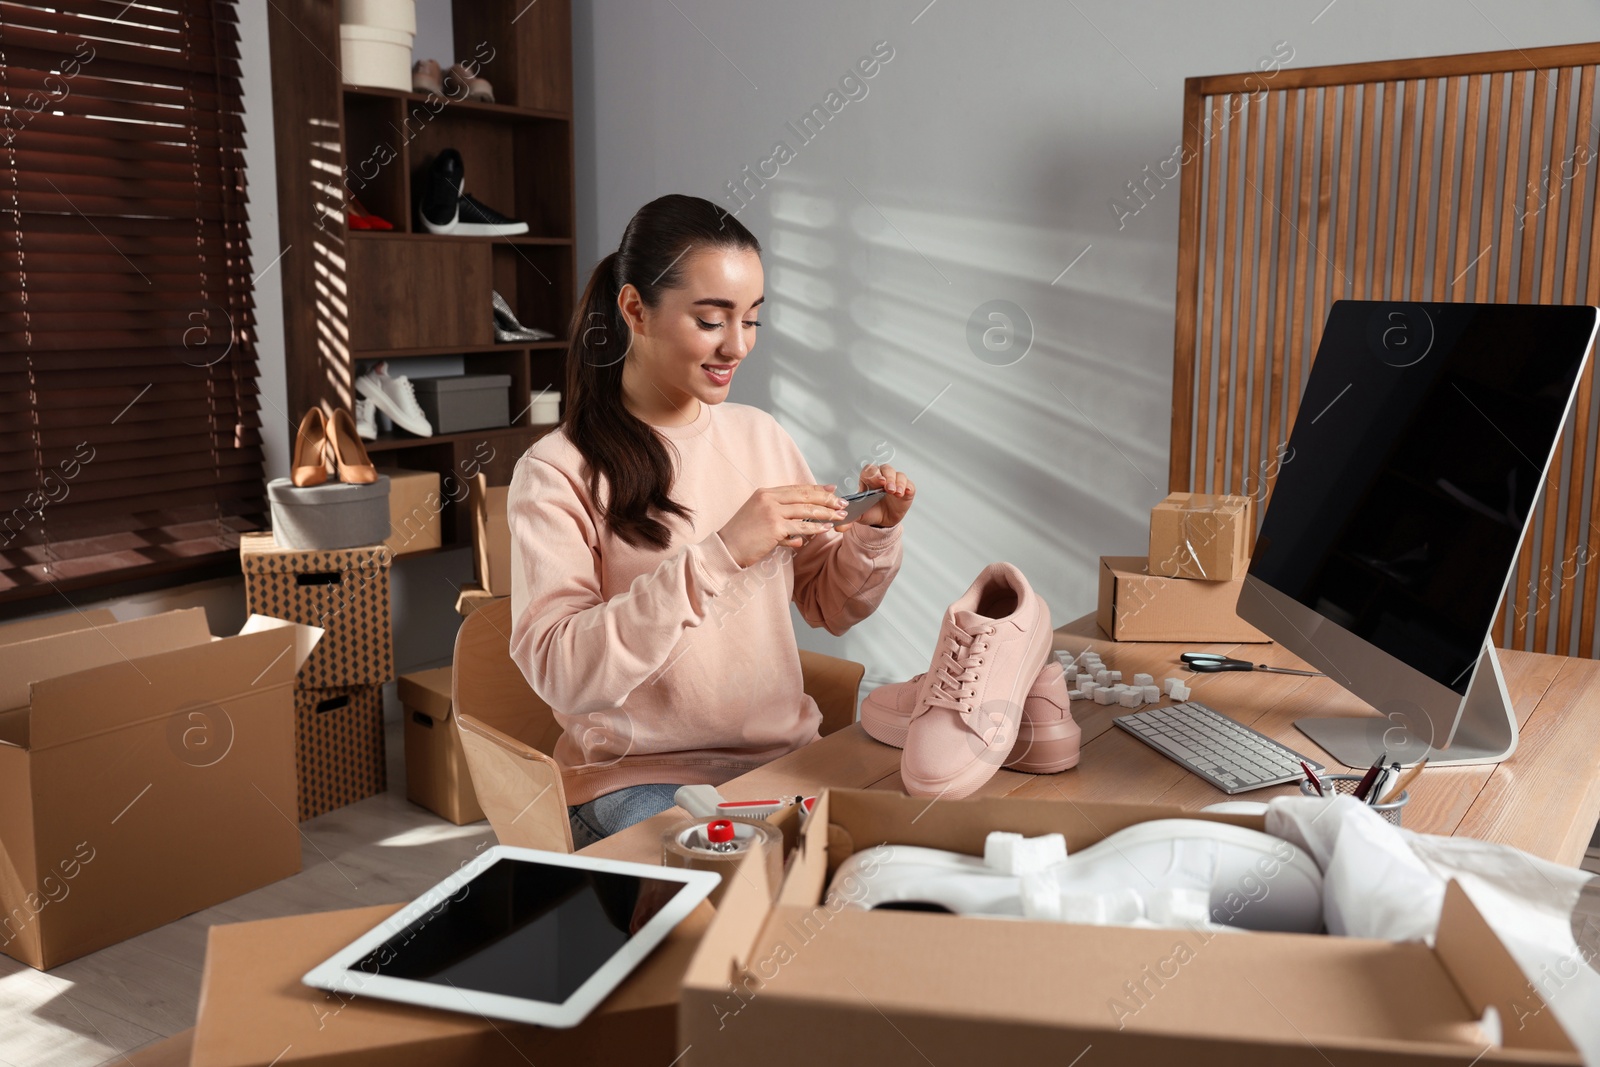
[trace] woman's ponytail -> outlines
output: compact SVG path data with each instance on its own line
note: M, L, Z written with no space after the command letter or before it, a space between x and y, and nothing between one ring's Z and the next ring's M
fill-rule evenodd
M595 266L571 322L563 430L586 461L589 494L614 534L635 548L644 542L660 550L670 546L671 532L651 511L687 518L693 513L670 498L674 466L662 437L623 405L622 375L632 337L617 302L623 285L633 283L646 307L657 307L663 290L678 288L682 280L681 261L691 249L722 247L760 251L759 243L741 223L703 198L672 194L645 204L627 224L619 247Z

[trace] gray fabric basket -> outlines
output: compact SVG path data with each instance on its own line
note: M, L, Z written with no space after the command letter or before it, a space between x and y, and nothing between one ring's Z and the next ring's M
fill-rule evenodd
M511 376L503 374L480 374L437 377L414 377L410 379L418 403L427 416L436 434L448 434L480 429L505 427L510 425L510 398Z
M339 549L383 543L390 533L389 477L380 473L376 482L364 484L330 482L311 487L295 487L288 478L271 479L267 486L275 542L282 547L304 550Z

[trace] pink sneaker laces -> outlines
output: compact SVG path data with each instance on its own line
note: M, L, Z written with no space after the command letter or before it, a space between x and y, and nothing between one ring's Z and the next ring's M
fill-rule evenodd
M976 629L972 634L968 634L955 625L943 636L944 644L932 669L930 694L926 704L929 709L936 707L956 711L969 725L973 725L973 711L971 701L975 695L969 685L977 680L977 667L983 663L981 655L988 647L987 637L995 632L996 627L992 625Z

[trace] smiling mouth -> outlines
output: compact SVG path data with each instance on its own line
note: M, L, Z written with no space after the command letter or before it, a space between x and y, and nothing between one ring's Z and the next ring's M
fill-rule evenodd
M720 366L708 364L701 364L703 371L717 384L725 384L730 381L735 368L731 365Z

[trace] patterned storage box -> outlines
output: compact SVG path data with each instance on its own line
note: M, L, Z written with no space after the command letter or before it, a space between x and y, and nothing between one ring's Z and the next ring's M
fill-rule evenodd
M298 689L295 693L299 821L303 821L385 791L387 787L382 691L380 685L323 689Z
M302 689L381 685L394 677L390 617L389 582L393 551L383 544L333 550L295 550L278 547L269 533L241 535L240 551L249 612L320 627L327 631L297 675L296 686Z

